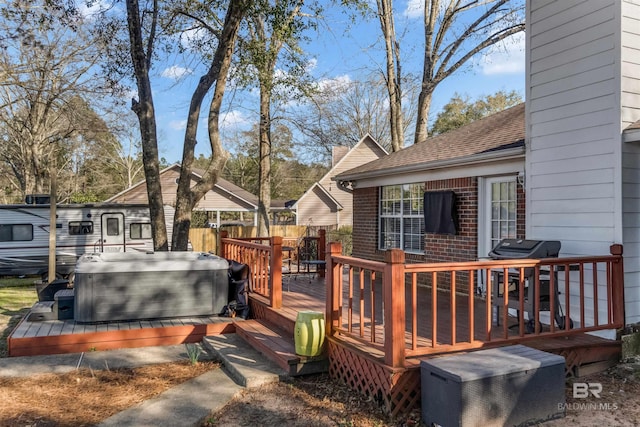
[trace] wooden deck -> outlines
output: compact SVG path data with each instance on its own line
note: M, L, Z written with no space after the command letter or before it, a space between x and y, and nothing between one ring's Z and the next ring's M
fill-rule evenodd
M8 348L9 356L28 356L96 351L125 348L175 345L202 341L203 336L235 332L234 319L216 316L187 318L159 319L144 321L133 321L90 324L81 324L71 320L28 321L28 314L8 336Z
M567 369L573 371L583 365L609 360L619 354L620 342L605 339L589 334L578 335L554 338L544 337L528 341L524 344L538 349L563 355L567 360ZM283 308L277 312L294 322L299 311L307 310L324 312L326 295L325 280L316 278L311 280L305 277L294 280L283 279ZM450 299L447 292L440 292L443 303L438 305L438 325L437 338L439 343L451 343L453 331L458 338L469 337L468 320L465 316L468 311L469 298L465 296L456 299L457 312L459 315L455 331L448 320L451 309ZM420 288L420 300L423 308L419 313L417 334L421 345L430 345L432 336L430 298L431 292L430 288ZM379 361L383 360L384 353L382 332L380 327L382 316L380 307L378 307L376 334L379 347L356 340L341 335L340 340L357 351ZM473 297L476 318L474 336L481 339L486 332L481 328L486 301L480 297ZM509 325L508 332L510 336L516 336L520 333L516 317L508 317ZM420 362L425 356L407 358L407 368L418 367ZM371 321L366 321L363 325L362 335L371 336ZM411 333L405 332L405 343L408 349L412 348ZM498 325L493 333L497 337L496 330L503 334L504 327ZM346 289L342 291L344 298L352 298ZM343 319L350 314L345 311ZM571 353L583 348L576 354ZM515 343L509 343L501 345L510 345Z
M107 350L111 349L182 344L200 341L204 336L236 332L236 319L217 316L87 324L81 324L71 320L28 321L28 314L8 336L9 356L25 356ZM326 308L326 295L325 280L313 274L284 274L283 278L282 309L274 310L268 308L268 300L256 294L250 295L255 303L253 316L268 320L292 335L297 315L301 311L315 311L324 312ZM590 349L582 356L571 355L568 363L570 368L586 363L601 361L611 357L611 346L619 343L584 334L579 336L529 341L527 345L556 353L569 354L570 349L577 347ZM383 361L383 337L378 347L346 337L340 337L343 343L373 360ZM438 315L443 321L438 324L438 342L450 342L452 330L446 321L451 305L443 304L438 306ZM428 344L432 335L431 324L426 317L430 310L420 310L426 316L418 321L418 335L422 345ZM372 322L364 322L362 334L368 336L372 334L379 335L380 314L374 324L375 333L371 331ZM469 323L461 318L455 333L459 336L469 335L469 331L462 326ZM407 358L407 368L418 366L420 358ZM411 336L407 333L405 337L407 348L411 348ZM468 304L468 298L458 298L459 304ZM476 304L485 304L481 298L475 298ZM516 334L519 328L513 328L511 333ZM345 289L345 298L350 298ZM451 301L445 297L441 301ZM458 310L460 314L468 310ZM425 288L424 293L431 292ZM478 308L477 313L483 312Z

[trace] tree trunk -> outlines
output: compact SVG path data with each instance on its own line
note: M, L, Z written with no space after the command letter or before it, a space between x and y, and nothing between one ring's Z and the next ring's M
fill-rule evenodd
M150 56L151 52L146 52L143 40L138 0L126 0L127 14L127 21L129 30L131 54L137 83L139 101L132 100L132 109L137 115L140 125L144 168L154 244L154 251L168 251L168 245L163 202L160 180L160 171L158 154L156 124L151 85L149 77Z
M424 142L428 136L428 117L433 94L433 89L424 89L425 85L423 81L423 88L420 93L418 101L418 107L414 143Z
M399 151L404 145L404 128L402 108L401 73L401 67L399 49L399 44L396 39L392 5L390 0L378 0L378 5L379 17L385 42L386 58L386 68L387 70L386 83L389 99L390 115L391 148L393 152Z
M239 26L251 1L232 1L229 5L222 32L219 38L219 42L210 67L206 74L202 76L192 97L185 136L180 180L178 186L174 220L172 250L187 250L192 210L200 199L209 191L213 189L228 158L228 154L222 146L218 129L219 123L219 114L226 85L227 78L237 38ZM208 131L212 154L210 164L198 183L191 188L191 180L198 123L202 101L215 82L215 88L209 109L208 124Z
M271 190L271 147L270 126L271 122L270 111L270 91L265 84L260 84L260 112L259 135L260 158L259 163L259 176L260 184L259 189L258 212L258 236L263 237L267 237L271 234L269 230L270 218Z

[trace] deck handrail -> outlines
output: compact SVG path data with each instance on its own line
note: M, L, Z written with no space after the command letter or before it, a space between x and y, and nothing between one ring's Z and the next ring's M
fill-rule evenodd
M384 363L393 367L403 367L407 358L453 351L459 351L510 342L516 343L543 337L566 336L601 330L616 329L624 327L623 272L622 245L611 245L610 255L538 259L486 260L451 263L422 263L406 264L403 250L395 249L385 252L385 263L342 256L340 243L332 242L327 245L327 332L331 337L343 335L384 351ZM514 287L518 299L509 303L511 291L498 293L499 298L493 302L496 286L499 291L506 277L508 287ZM438 319L438 306L444 304L449 307L448 318ZM476 275L481 273L484 284L484 295L477 295L478 280ZM515 307L518 330L511 332L514 318L508 312ZM525 307L525 284L534 296ZM533 319L525 319L526 307L533 307ZM549 320L544 320L540 314L549 310ZM549 289L546 296L541 288L543 283ZM467 324L461 325L459 319L465 319ZM430 331L427 336L418 330ZM422 299L419 304L419 285ZM540 309L545 303L549 309Z
M251 273L251 291L268 298L272 308L282 308L282 236L274 236L267 238L229 238L227 232L223 230L221 234L221 253L224 258L234 260L249 265ZM268 241L269 244L255 243L254 240Z

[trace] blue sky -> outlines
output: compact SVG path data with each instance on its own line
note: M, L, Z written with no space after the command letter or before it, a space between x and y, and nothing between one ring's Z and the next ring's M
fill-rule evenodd
M384 70L384 53L380 39L380 27L378 21L360 21L354 25L349 23L345 15L328 9L325 22L313 36L313 42L306 47L310 54L312 74L319 80L355 80L369 74L374 70ZM516 90L524 99L524 51L524 34L507 42L479 57L467 69L462 69L439 85L434 95L430 118L434 117L456 92L462 95L468 95L473 99L502 90L507 91ZM181 160L185 120L191 94L199 75L183 62L183 58L176 57L162 64L155 64L153 84L159 131L160 155L170 162L177 162ZM397 1L396 32L400 35L402 48L401 52L404 72L420 74L422 65L421 42L423 35L419 1ZM243 108L228 107L223 125L223 131L229 134L249 128L255 123L258 98L254 93L244 93ZM201 136L195 153L209 155L208 142L204 132L200 132ZM200 129L204 129L203 121Z

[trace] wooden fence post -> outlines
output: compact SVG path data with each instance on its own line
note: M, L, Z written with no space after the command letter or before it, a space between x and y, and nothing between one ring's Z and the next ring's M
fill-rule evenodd
M321 228L318 232L319 241L318 239L318 260L325 260L326 256L326 230ZM325 270L324 266L318 266L317 273L319 278L325 278Z
M624 284L623 251L622 244L614 244L610 246L610 254L619 258L612 263L612 302L613 318L614 324L618 327L625 327Z
M384 343L385 359L385 364L394 367L403 367L405 358L405 319L406 315L405 302L405 274L404 270L405 254L401 249L390 249L385 252L385 259L386 265L384 270L382 288L383 286L384 322L385 344Z
M327 246L326 266L329 273L325 278L326 294L325 332L327 336L333 336L336 330L340 325L340 317L339 315L341 307L340 282L342 271L342 264L334 263L333 256L341 255L342 249L340 242L330 242Z
M279 309L282 307L282 236L274 236L270 238L270 244L271 248L270 253L270 272L269 276L270 298L270 303L272 308Z
M217 245L219 249L217 253L222 257L227 258L226 249L223 240L224 239L228 237L228 231L224 230L220 230L218 233Z

